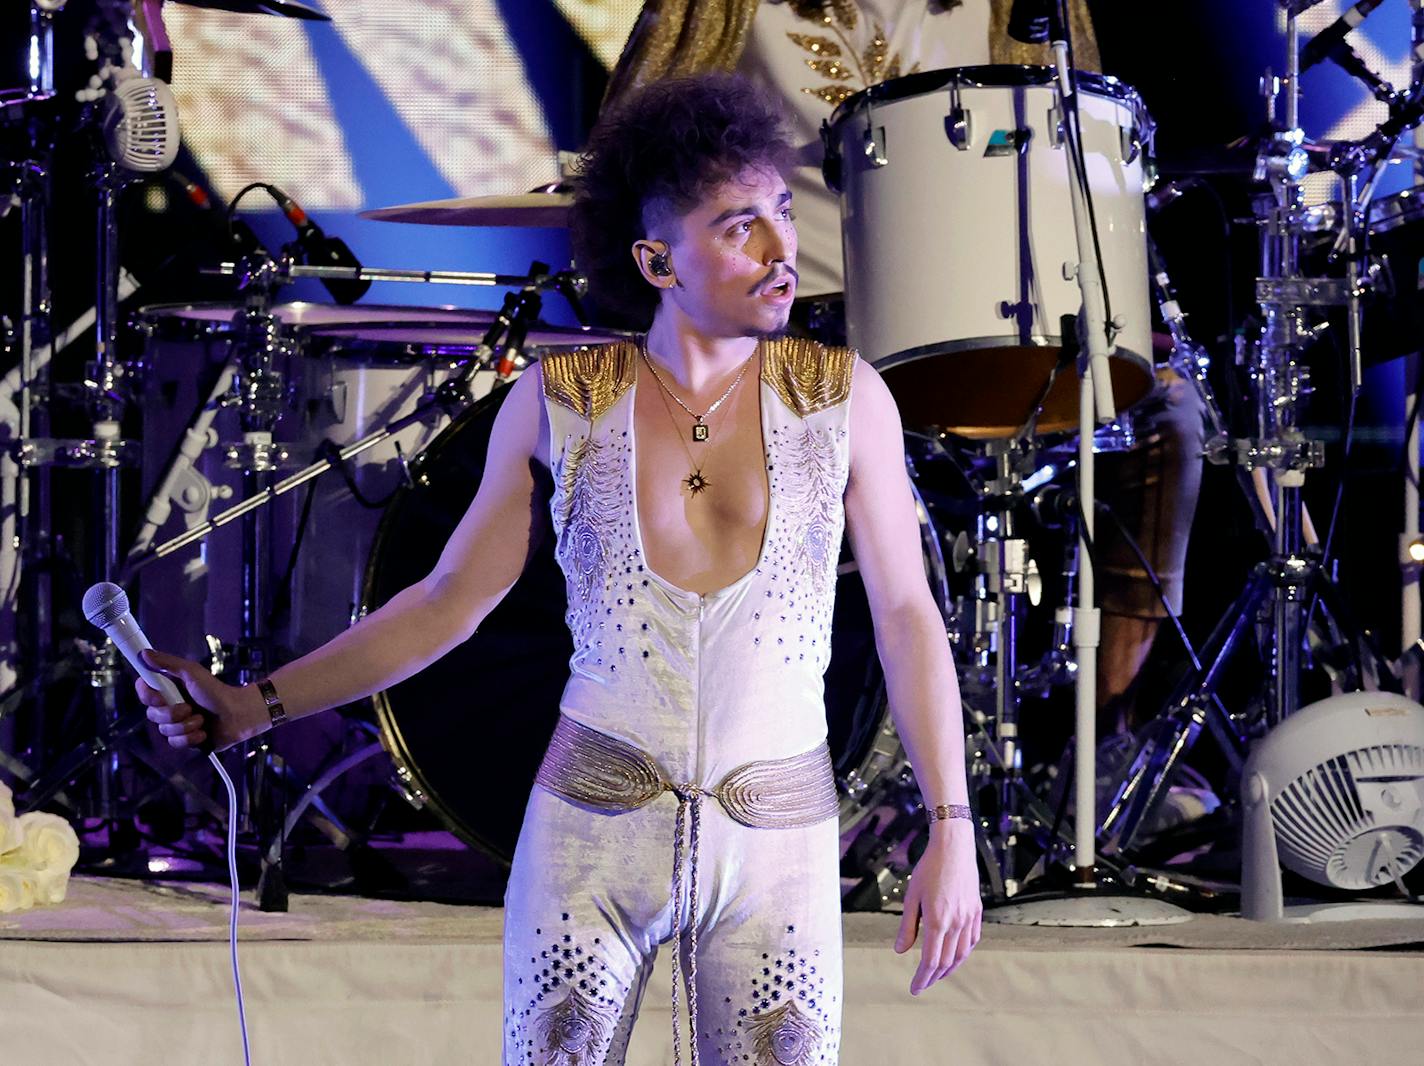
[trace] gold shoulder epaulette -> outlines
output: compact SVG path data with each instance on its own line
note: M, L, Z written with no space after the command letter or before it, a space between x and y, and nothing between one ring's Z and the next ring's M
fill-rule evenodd
M556 352L543 358L541 364L545 396L592 422L608 410L634 383L638 345L632 341L619 341L614 343Z
M786 406L803 417L844 403L849 397L856 356L851 348L827 346L809 339L784 337L763 342L762 374L764 379L773 389Z

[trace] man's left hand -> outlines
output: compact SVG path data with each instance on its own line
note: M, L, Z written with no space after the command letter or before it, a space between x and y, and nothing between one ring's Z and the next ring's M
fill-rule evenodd
M928 846L914 868L904 900L904 912L894 949L901 954L909 950L923 932L922 957L909 989L915 996L959 967L981 939L982 914L972 821L957 820L933 825Z

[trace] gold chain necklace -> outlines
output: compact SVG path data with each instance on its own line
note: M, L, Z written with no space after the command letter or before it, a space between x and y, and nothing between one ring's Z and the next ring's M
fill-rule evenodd
M661 402L688 457L692 470L682 483L694 497L709 488L712 483L703 473L701 467L693 456L687 441L683 437L672 409L668 402L669 396L698 420L694 427L693 441L704 442L708 440L707 428L701 419L711 414L725 401L742 379L751 360L747 364L727 392L702 416L694 415L664 384L660 394ZM658 374L643 346L640 353L656 378ZM700 437L696 431L700 428L703 432Z
M695 412L669 388L649 356L645 337L640 340L640 353L663 392L675 402L694 419L691 436L693 442L707 442L710 437L710 429L704 420L717 411L742 381L755 356L749 357L736 377L719 399L702 414Z

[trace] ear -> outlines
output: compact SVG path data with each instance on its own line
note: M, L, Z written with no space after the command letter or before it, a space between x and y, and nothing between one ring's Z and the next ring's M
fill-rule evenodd
M658 289L668 289L677 283L670 259L670 246L663 240L638 240L633 246L632 251L640 272L648 283Z

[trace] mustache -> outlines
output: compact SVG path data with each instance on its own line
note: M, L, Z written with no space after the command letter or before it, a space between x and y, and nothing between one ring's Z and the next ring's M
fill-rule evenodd
M748 291L748 295L756 295L769 285L782 276L787 275L799 283L799 274L795 268L789 265L783 264L772 269Z

